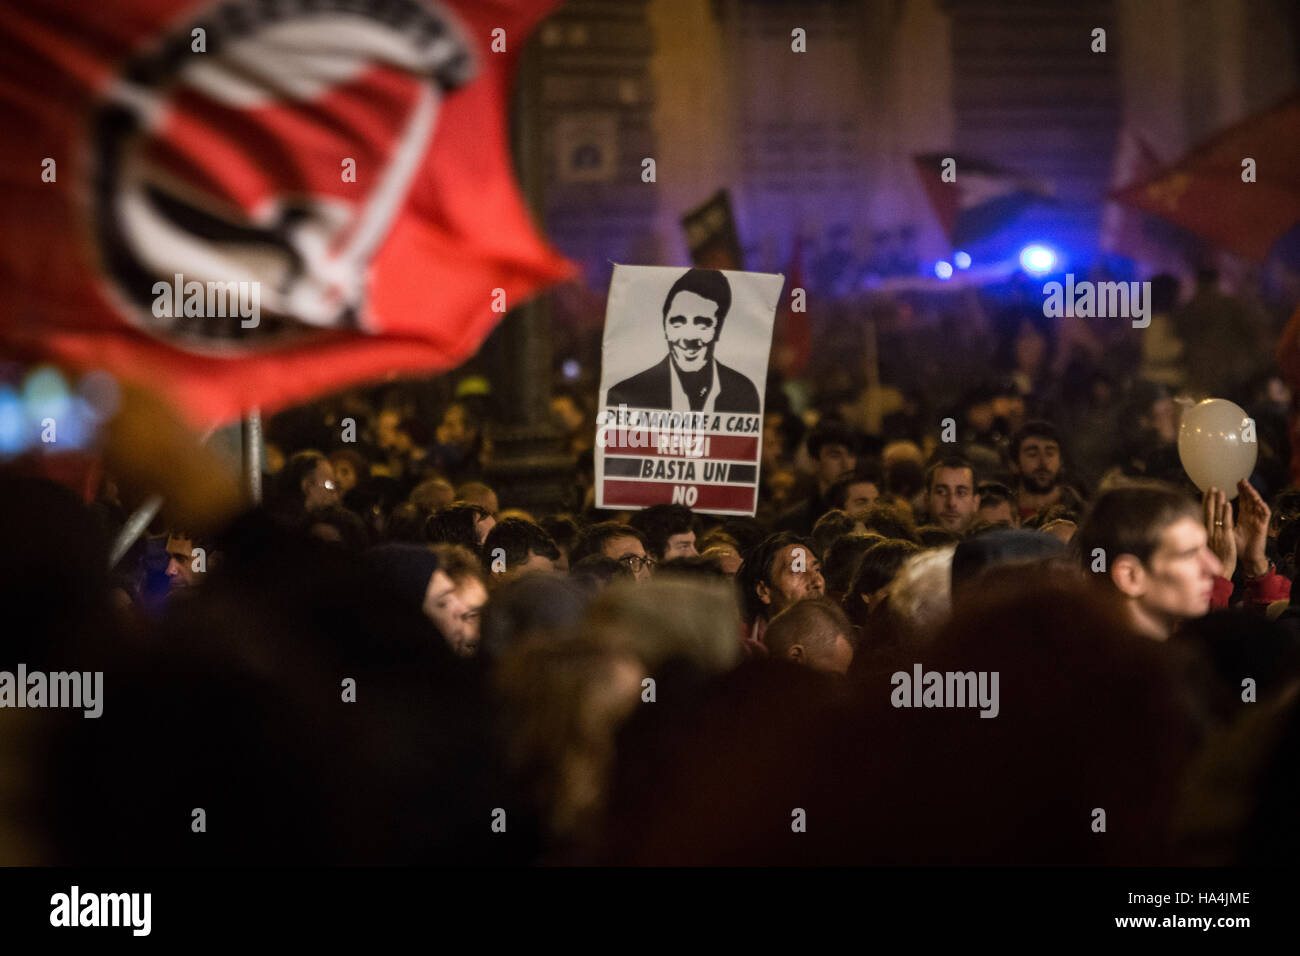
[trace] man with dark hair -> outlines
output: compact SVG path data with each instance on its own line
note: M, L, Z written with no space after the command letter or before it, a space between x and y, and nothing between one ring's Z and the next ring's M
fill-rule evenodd
M442 509L429 516L425 522L425 536L430 542L455 544L475 550L479 549L496 523L491 514L481 506L465 503L458 503Z
M926 499L931 522L953 532L964 533L974 519L980 500L976 491L973 466L965 459L958 457L944 457L932 464L926 474Z
M1020 522L1032 517L1044 508L1063 503L1077 507L1079 500L1077 495L1061 483L1063 475L1060 434L1055 426L1046 421L1036 420L1027 422L1013 434L1008 446L1008 455L1011 472L1018 478L1016 490Z
M303 514L337 505L341 498L334 475L333 466L321 453L313 450L305 450L294 454L278 476L279 492L278 509L284 517L296 522Z
M750 626L747 645L761 644L767 622L787 606L806 597L824 596L825 587L820 568L820 560L809 539L787 532L779 532L768 537L746 554L737 578L743 603L743 611Z
M822 515L817 521L810 536L815 549L820 554L826 554L838 539L855 531L864 531L863 526L859 522L842 510L832 509Z
M714 352L732 301L731 288L725 276L717 270L690 269L674 282L663 303L662 325L669 352L658 364L611 387L607 392L606 406L708 412L757 413L760 409L759 394L753 383L743 374L715 360Z
M644 535L647 551L657 563L675 558L692 557L698 554L696 547L695 518L690 508L680 504L656 504L633 514L629 523Z
M897 505L881 501L870 507L860 520L866 532L878 534L886 538L906 540L915 543L919 543L919 539L914 523L908 515L905 509Z
M995 525L1000 524L1016 527L1020 524L1019 512L1015 505L1015 497L1010 488L999 482L980 482L977 491L979 502L975 520Z
M1208 546L1208 537L1196 502L1172 486L1154 483L1116 488L1099 495L1076 534L1084 567L1100 580L1104 580L1120 594L1135 628L1153 639L1166 640L1183 621L1207 613L1223 566Z
M764 642L772 658L830 673L846 674L853 660L853 649L849 636L852 632L852 626L844 612L831 601L824 598L807 598L790 605L773 618L764 635Z
M775 525L776 529L800 535L809 535L816 521L830 506L827 497L831 486L845 474L853 472L857 463L857 440L852 430L842 422L824 420L810 431L806 442L808 454L815 468L816 491L812 495L779 517Z
M630 525L615 521L607 521L592 525L585 531L571 555L571 560L575 563L590 555L599 555L616 560L631 572L639 583L650 578L655 561L647 552L646 541L640 531Z
M496 580L504 575L534 570L553 571L560 552L552 539L538 526L532 522L517 518L506 518L494 526L488 534L483 545L484 560Z
M164 570L169 593L179 589L195 586L198 582L197 574L206 569L206 557L201 564L195 551L203 551L202 545L191 532L180 530L169 530L164 537L164 548L168 559Z
M842 475L831 484L826 495L827 508L841 509L856 518L861 518L871 506L880 499L883 482L877 475L856 470Z
M570 558L581 533L577 524L572 518L565 515L557 515L544 518L539 522L541 526L555 542L560 550L561 554L557 567L560 571L567 571L571 569L572 565Z
M460 627L455 630L456 639L448 642L459 657L472 657L477 652L480 636L480 626L482 610L487 601L487 578L480 560L469 548L455 544L441 543L432 545L432 550L438 559L440 567L453 582L452 596L459 602Z

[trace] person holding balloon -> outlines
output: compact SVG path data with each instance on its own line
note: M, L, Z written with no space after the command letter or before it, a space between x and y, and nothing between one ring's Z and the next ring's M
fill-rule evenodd
M1272 510L1245 478L1237 482L1240 513L1234 522L1232 505L1223 491L1215 487L1208 488L1203 497L1202 506L1208 546L1224 567L1216 580L1210 605L1214 610L1228 607L1234 588L1231 578L1240 563L1245 587L1244 603L1251 606L1264 605L1289 598L1291 581L1278 572L1265 553Z
M1265 553L1272 510L1249 481L1259 454L1254 422L1238 404L1222 399L1210 398L1185 411L1179 427L1178 445L1179 457L1189 478L1203 491L1202 512L1208 547L1224 567L1216 579L1211 604L1213 608L1227 608L1234 589L1232 579L1239 563L1245 588L1244 604L1259 605L1289 598L1290 581L1277 572ZM1234 522L1231 498L1240 497L1239 512Z

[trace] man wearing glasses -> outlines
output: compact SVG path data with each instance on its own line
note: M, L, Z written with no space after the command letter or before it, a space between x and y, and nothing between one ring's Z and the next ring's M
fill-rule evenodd
M638 584L648 580L653 572L655 562L647 552L644 537L632 526L619 522L610 521L596 524L587 529L571 556L573 562L592 554L605 556L618 561L631 571Z

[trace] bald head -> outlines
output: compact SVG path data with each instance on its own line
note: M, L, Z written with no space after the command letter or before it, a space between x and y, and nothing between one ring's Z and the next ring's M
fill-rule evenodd
M792 604L774 617L764 633L762 640L772 658L791 662L820 670L842 674L846 673L852 660L851 625L843 611L830 600L823 598L809 598Z

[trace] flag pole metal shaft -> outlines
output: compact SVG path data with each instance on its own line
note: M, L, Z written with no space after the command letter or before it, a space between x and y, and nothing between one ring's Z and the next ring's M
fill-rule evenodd
M263 433L260 409L255 407L248 410L241 427L243 484L250 503L255 506L261 504L262 500Z
M157 494L147 498L128 518L114 540L110 553L108 565L110 570L117 565L147 528L161 509L164 499ZM256 489L255 502L260 502L261 486L260 478L261 450L261 429L260 412L255 409L250 414L256 421L255 459L257 467L254 479L245 486ZM199 446L205 445L216 430L214 426L199 438ZM245 463L248 457L247 419L243 436Z
M145 530L161 508L163 501L161 496L153 495L148 498L129 517L115 539L109 557L109 565L110 571L123 558L135 542Z

